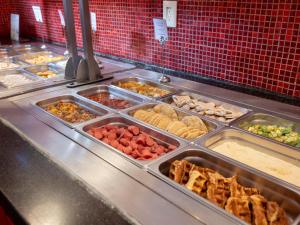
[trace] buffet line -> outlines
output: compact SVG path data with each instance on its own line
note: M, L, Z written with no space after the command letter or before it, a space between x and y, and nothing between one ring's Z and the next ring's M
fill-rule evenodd
M29 44L23 44L17 45L0 46L0 98L3 98L30 91L55 85L61 83L67 82L64 78L64 72L67 60L67 57L56 53L47 49L43 49L37 46Z
M144 170L157 177L171 186L188 195L195 201L204 202L220 212L233 216L237 222L243 222L256 225L264 224L281 225L290 224L297 225L300 221L300 122L291 118L281 118L253 108L248 108L240 104L232 104L220 99L170 85L163 85L154 81L138 77L127 77L118 80L114 80L109 84L60 90L31 97L27 100L38 114L49 117L52 122L48 125L53 126L53 120L66 126L98 144L100 149L105 149L115 152Z

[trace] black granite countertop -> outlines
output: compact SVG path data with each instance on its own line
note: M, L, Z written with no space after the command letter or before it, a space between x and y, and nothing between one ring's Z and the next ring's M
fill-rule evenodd
M11 129L0 123L0 141L1 145L0 149L0 190L2 195L1 199L6 199L20 216L16 223L43 224L83 225L92 224L107 224L111 225L116 224L120 225L125 224L130 224L127 220L111 207L105 204L99 199L78 180L72 177L57 165L50 161L16 133ZM49 214L54 215L49 218Z

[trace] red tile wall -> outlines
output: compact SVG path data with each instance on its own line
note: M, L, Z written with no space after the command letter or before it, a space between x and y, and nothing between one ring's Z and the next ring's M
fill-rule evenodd
M112 1L106 0L90 0L90 7L97 15L98 30L94 36L94 47L96 51L157 65L162 65L172 69L188 72L230 82L241 85L263 89L289 96L300 97L300 7L299 0L213 0L178 0L178 15L177 28L169 29L170 40L167 45L166 57L161 59L161 49L158 42L153 39L152 17L162 17L162 1L146 0L116 0ZM22 24L21 31L24 36L31 37L41 37L58 42L64 42L63 32L60 25L57 9L63 9L61 0L18 0L17 5L17 10L21 15ZM35 22L31 8L33 4L40 5L43 11L43 15L47 17L44 24L40 26ZM78 4L74 4L77 32L79 28L79 22ZM77 41L82 42L79 36Z
M0 0L0 37L2 38L6 38L10 36L10 14L16 12L16 8L14 2L14 0Z

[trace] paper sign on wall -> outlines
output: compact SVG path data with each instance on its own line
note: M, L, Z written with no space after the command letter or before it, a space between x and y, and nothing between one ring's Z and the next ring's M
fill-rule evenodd
M155 39L161 41L163 40L164 41L168 40L168 34L166 21L164 19L160 19L154 18L153 20L155 36Z
M39 22L43 23L41 22L43 22L41 10L40 6L32 6L32 7L36 21Z
M11 14L11 40L18 41L19 41L19 15L17 14Z
M59 15L61 24L64 28L65 26L65 21L64 16L61 10L58 10Z
M91 19L91 23L92 31L95 32L97 31L96 14L97 13L92 12L90 13Z

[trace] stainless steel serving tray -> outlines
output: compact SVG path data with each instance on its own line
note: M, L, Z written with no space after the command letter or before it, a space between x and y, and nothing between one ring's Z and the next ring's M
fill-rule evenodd
M33 53L42 51L44 50L37 46L27 45L16 45L11 47L13 51L14 50L18 55L29 53Z
M154 97L143 95L148 98L156 99L160 99L174 94L178 91L175 88L165 85L141 78L137 77L127 77L129 78L125 78L114 81L111 84L119 88L127 91L130 92L138 94L138 93L135 92L128 89L125 89L118 86L119 83L127 82L131 81L136 82L143 84L147 84L161 89L169 91L170 93L163 96L158 97ZM142 95L142 94L140 94L138 95Z
M258 189L264 197L270 201L276 201L286 212L291 225L297 225L300 221L300 194L293 190L287 187L267 178L262 175L258 175L241 166L220 157L212 153L189 146L181 150L183 152L170 155L165 158L157 160L157 161L149 166L149 172L160 178L180 191L190 196L195 200L209 205L222 213L227 215L237 220L238 223L246 224L232 214L229 213L205 199L177 183L169 178L169 169L172 162L176 160L187 160L199 166L209 168L214 170L226 177L238 176L238 182L242 185L248 187L254 187Z
M166 131L156 127L152 125L145 122L139 120L133 117L133 115L137 110L141 109L146 110L151 108L160 103L147 103L142 105L134 107L130 109L120 112L130 116L136 120L137 120L147 125L147 126L151 126L153 128L161 131L180 139L184 141L193 142L203 138L204 137L208 134L218 129L221 125L206 118L200 117L202 116L196 115L196 116L203 120L207 127L209 132L197 138L189 140L187 139L182 138ZM185 116L187 116L191 115L191 114L174 107L173 108L176 112L179 118L180 119Z
M23 67L28 64L25 64L22 62L15 59L17 58L13 57L7 57L5 58L0 58L0 63L2 62L6 62L13 63L17 65L17 67L11 68L0 68L0 72L1 71L7 70L18 69Z
M248 127L252 125L260 124L265 125L276 125L286 127L292 127L294 131L300 133L300 123L298 122L293 121L268 114L264 113L253 113L246 117L236 121L233 125L233 126L237 128L245 131L253 135L266 139L270 141L270 140L285 146L299 150L300 150L300 148L294 147L294 146L283 143L271 138L265 137L248 131L243 127Z
M59 77L64 76L64 70L60 68L49 65L36 65L34 66L29 66L24 68L24 70L30 73L35 76L39 77L41 79L46 79L46 80L50 79L54 79ZM55 77L49 78L44 78L38 75L37 73L40 72L44 72L47 71L51 71L55 73L56 75Z
M247 133L242 131L231 128L223 128L218 132L211 135L195 143L206 148L211 149L217 145L224 142L229 142L233 141L238 143L241 145L248 146L254 149L267 155L272 155L290 163L292 163L300 168L300 151L295 150L293 149L267 140ZM285 181L270 174L264 172L251 166L235 160L218 152L213 152L216 154L221 156L219 157L224 157L236 162L237 164L242 165L250 170L254 171L254 173L260 174L264 174L265 177L269 177L269 179L275 180L279 183L286 186L290 186L291 188L296 189L300 191L300 187ZM300 179L299 176L294 179Z
M90 96L101 93L108 93L111 99L120 99L125 100L129 102L131 106L127 108L130 108L134 106L135 106L148 101L148 99L137 95L134 95L121 89L117 88L113 86L104 85L100 85L94 87L78 91L77 95L83 96L85 100L93 102L95 104L99 104L105 107L107 107L117 112L125 109L119 109L110 107L102 104L98 102L92 100L88 98Z
M35 103L36 106L45 113L58 120L68 126L72 128L73 128L83 123L88 122L86 121L75 123L71 123L64 120L46 111L44 108L50 105L55 104L59 102L72 102L77 104L81 107L90 112L96 115L96 118L94 118L88 121L91 121L109 113L107 110L94 105L84 101L72 95L64 95L60 96L54 97L48 99L42 100Z
M187 95L193 98L194 99L196 99L206 103L211 102L215 103L217 106L221 106L221 104L224 108L234 112L239 112L243 114L239 117L235 119L230 122L223 122L216 119L214 119L204 115L204 117L206 117L218 122L226 124L230 124L237 120L237 119L242 117L246 115L246 114L252 110L245 108L222 101L215 98L208 97L196 92L193 92L184 90L177 93L175 94L179 96ZM174 102L172 98L172 96L170 96L159 100L161 101L170 104ZM193 112L190 110L186 110L182 108L179 109L186 111L190 113L198 115L197 114L199 113ZM175 104L174 106L178 108L179 108Z
M63 58L59 60L55 60L57 61L61 61L65 59L65 56L60 55L56 53L49 51L40 51L42 52L31 53L20 55L21 56L16 56L16 59L23 62L27 64L33 65L37 65L51 63L49 62L43 62L39 64L34 64L27 62L27 60L35 58L39 56L43 56L52 57L62 56Z
M90 122L86 122L75 128L76 130L98 143L100 143L112 150L123 156L140 167L144 167L150 163L154 162L158 159L149 160L139 160L135 159L116 149L110 145L103 142L97 139L91 135L86 132L93 127L101 127L108 124L121 126L126 127L132 125L139 127L141 131L149 135L160 144L165 146L170 144L178 148L166 154L157 158L159 159L164 157L174 152L180 151L180 147L181 148L187 145L183 142L174 138L159 132L148 127L142 124L132 120L128 118L123 117L117 114L109 115L101 118L96 121Z
M35 82L40 81L40 79L36 77L32 76L24 71L23 70L15 69L11 69L9 70L0 70L0 76L7 76L17 74L19 74L33 81L32 83L31 83L20 85L13 87L10 88L6 86L6 85L1 82L0 81L0 86L5 87L3 88L8 89L19 88L26 85L31 84Z

